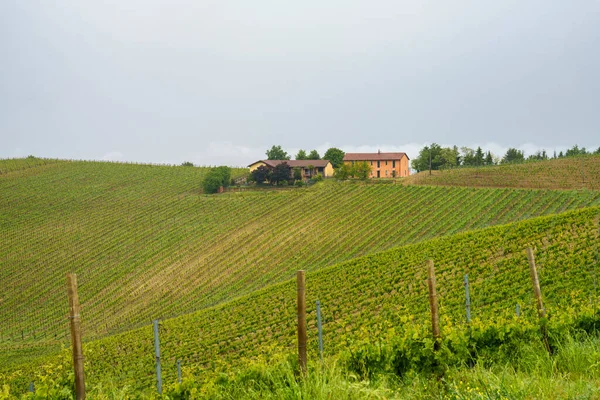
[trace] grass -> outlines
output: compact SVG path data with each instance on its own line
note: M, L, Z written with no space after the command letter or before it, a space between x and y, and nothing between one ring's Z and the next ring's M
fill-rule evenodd
M348 369L343 358L329 356L324 363L313 362L306 375L299 375L296 361L293 357L259 358L244 366L217 373L208 372L198 379L184 371L182 383L166 384L163 398L151 390L141 392L129 386L110 381L88 386L88 397L96 399L216 399L305 399L318 400L341 399L453 399L457 400L486 399L598 399L600 395L600 338L596 335L577 334L564 334L554 355L548 355L541 343L523 343L519 350L520 358L516 361L501 360L490 363L481 362L472 367L461 365L445 369L441 375L421 374L414 373L401 377L390 374L377 373L370 380L364 380ZM58 385L56 381L48 381L48 385L39 383L37 395L28 395L23 398L44 398L44 394L72 393L71 387ZM9 393L3 396L0 391L0 399L17 398Z

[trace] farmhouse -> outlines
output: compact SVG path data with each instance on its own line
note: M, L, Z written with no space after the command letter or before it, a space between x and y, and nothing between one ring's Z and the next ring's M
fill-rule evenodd
M325 178L333 176L333 167L330 161L326 160L260 160L249 165L250 172L261 166L265 166L272 169L279 164L286 162L292 169L300 168L303 179L310 179L320 173Z
M410 174L409 165L409 159L406 153L401 152L385 153L379 151L376 153L346 153L343 159L344 163L352 165L356 162L361 162L365 161L371 165L371 177L383 178L400 177L408 176Z

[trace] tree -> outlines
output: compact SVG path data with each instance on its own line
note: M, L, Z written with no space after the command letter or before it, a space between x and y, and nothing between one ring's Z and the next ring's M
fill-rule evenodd
M277 185L282 183L284 181L288 181L291 177L292 168L285 162L279 164L274 167L271 173L270 182Z
M271 177L271 171L267 166L263 165L262 165L252 171L250 175L251 180L252 180L258 184L261 184L265 182L265 181L269 181Z
M307 160L307 156L308 157L305 150L301 149L300 149L296 155L295 159L298 160Z
M364 180L368 179L369 176L371 172L371 167L367 161L364 161L360 162L356 162L352 167L352 176Z
M419 156L411 161L412 168L418 172L427 170L431 167L432 170L436 170L444 168L451 168L457 166L460 161L460 155L457 147L455 146L451 148L447 147L443 148L439 145L433 142L430 146L426 146L419 151Z
M474 161L476 166L480 166L484 164L484 154L481 148L481 147L478 146L475 153L475 157Z
M289 160L290 156L284 151L280 145L275 146L274 144L271 149L266 151L267 159L270 160Z
M344 163L342 163L339 167L334 170L334 177L338 180L347 180L352 174L352 166L348 164Z
M545 150L541 150L543 151L537 151L537 152L533 154L528 156L527 159L529 161L536 161L547 160L548 158L548 156Z
M221 186L225 187L230 185L231 179L231 168L224 166L219 166L221 167L212 168L207 174L204 179L202 184L204 193L210 194L213 193L217 193Z
M332 147L328 149L325 153L323 157L324 160L326 160L330 161L334 169L335 168L340 168L344 163L343 164L343 159L345 155L345 152L337 148Z
M186 161L182 163L181 166L188 167L192 167L194 166L192 162Z
M579 148L577 144L570 149L567 150L565 156L567 157L571 157L575 156L584 155L588 154L586 149L585 147Z
M600 147L593 153L594 154L600 154Z
M466 147L462 147L461 149L462 155L463 153L462 160L462 165L465 166L475 166L476 164L476 157L475 152L473 149Z
M310 160L320 160L320 156L317 150L313 150L309 153L308 158Z
M502 160L503 165L504 164L509 163L519 163L524 161L525 160L523 151L513 148L509 148L506 153Z
M456 167L460 159L460 155L456 146L452 148L446 147L440 149L439 153L432 160L432 166L435 165L439 169Z
M302 180L302 173L301 168L294 168L293 171L294 180L298 181L301 180Z
M490 151L489 150L486 154L485 161L484 159L484 164L488 166L490 165L494 165L494 160L492 155Z

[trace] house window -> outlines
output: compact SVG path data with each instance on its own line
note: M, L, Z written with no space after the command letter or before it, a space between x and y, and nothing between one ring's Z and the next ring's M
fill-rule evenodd
M385 163L386 167L388 165L388 161L386 159Z
M372 166L373 165L373 161L370 161L370 165Z
M396 163L394 159L392 162L392 167L395 168L396 168Z
M388 170L386 170L385 172L386 178L388 175Z
M377 168L380 168L380 161L377 161Z

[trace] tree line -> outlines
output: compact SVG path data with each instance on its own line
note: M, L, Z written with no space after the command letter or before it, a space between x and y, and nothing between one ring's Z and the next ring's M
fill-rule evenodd
M600 154L600 147L594 151L589 151L584 147L580 147L576 145L564 152L560 151L557 155L556 150L551 157L545 150L541 150L526 157L524 152L515 148L509 148L502 158L488 151L484 151L480 146L476 150L466 147L461 147L460 150L457 146L447 147L443 147L435 143L429 146L425 146L419 151L419 155L411 161L411 165L412 169L418 172L430 169L434 170L454 168L464 166L483 166L503 164L520 163L527 161L533 161L546 160L554 158L571 157L592 154Z
M305 149L300 149L295 156L295 160L329 160L334 168L339 168L343 163L343 159L346 153L339 148L331 147L324 154L322 159L317 150L311 150L308 154ZM266 151L267 159L270 160L291 160L291 156L279 145L274 145Z

